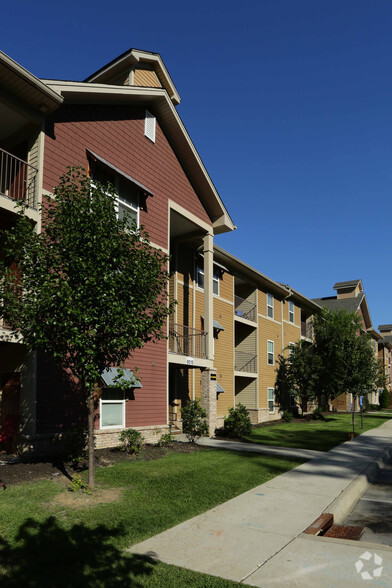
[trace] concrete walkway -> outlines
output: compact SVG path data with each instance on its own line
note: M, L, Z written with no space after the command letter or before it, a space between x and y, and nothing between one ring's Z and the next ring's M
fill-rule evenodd
M310 460L325 453L320 451L286 447L261 445L253 443L249 443L230 441L213 438L200 438L195 442L199 445L219 449L224 449L232 451L236 451L249 452L272 455L286 456L299 459Z
M392 587L392 548L383 545L303 535L303 531L323 512L332 512L337 523L343 521L363 492L367 490L378 461L392 458L392 420L321 455L284 474L200 515L130 548L130 552L153 555L164 562L256 586L313 587L345 588L349 586L362 586L367 581L361 574L369 573L374 586Z

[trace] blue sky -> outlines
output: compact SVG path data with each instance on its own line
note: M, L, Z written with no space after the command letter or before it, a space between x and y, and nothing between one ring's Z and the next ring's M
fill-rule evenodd
M391 68L392 46L392 2L388 0L289 0L170 2L129 3L122 0L103 1L32 2L24 0L7 5L7 26L2 31L1 49L39 77L80 80L131 47L160 52L182 99L178 111L238 229L217 238L216 242L275 280L288 283L308 297L332 296L334 282L362 278L374 326L392 322L391 286L392 87Z

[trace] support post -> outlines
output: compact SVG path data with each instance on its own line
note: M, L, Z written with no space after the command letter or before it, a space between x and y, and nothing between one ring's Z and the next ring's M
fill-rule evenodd
M204 331L207 333L206 338L206 357L209 359L213 359L213 234L207 233L203 239L204 269Z
M202 371L201 378L201 406L207 411L207 419L209 434L210 436L214 435L217 424L217 411L216 372L216 368L207 368Z

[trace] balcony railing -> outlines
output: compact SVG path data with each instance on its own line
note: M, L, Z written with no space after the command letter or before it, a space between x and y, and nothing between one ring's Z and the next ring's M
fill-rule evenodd
M235 296L235 315L242 318L255 322L257 321L256 310L256 305L248 300L242 298L238 296Z
M37 169L23 160L0 148L0 194L16 201L24 201L29 207L37 209L37 192L36 187Z
M173 323L169 323L169 351L176 354L198 358L206 358L206 337L207 333L204 331L196 329L181 324Z
M306 338L309 339L313 340L313 326L310 324L303 321L301 321L301 336Z
M257 373L257 355L252 353L244 352L236 349L235 354L235 371L240 371L244 372Z

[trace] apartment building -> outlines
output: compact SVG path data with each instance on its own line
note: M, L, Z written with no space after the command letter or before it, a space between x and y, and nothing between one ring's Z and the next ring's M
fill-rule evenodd
M381 337L378 343L378 354L381 366L386 379L386 386L387 390L391 393L392 389L392 373L391 369L392 357L392 324L387 324L385 325L379 325L378 328L380 332Z
M360 319L362 326L362 332L367 333L371 338L374 355L378 360L378 347L381 336L373 327L370 315L368 304L361 280L360 279L335 283L332 289L336 290L336 296L313 299L317 304L324 308L338 312L342 310L348 313L352 312L356 312ZM352 394L344 393L332 400L332 409L339 411L350 411L353 401ZM378 392L373 392L368 395L369 402L374 404L378 402ZM359 409L359 400L357 399L355 405L355 410Z
M216 395L216 382L209 374L213 367L213 240L215 234L233 230L234 225L199 156L176 110L180 98L160 55L131 49L82 81L39 80L7 56L0 53L0 155L0 221L3 228L15 221L15 200L24 199L37 230L41 230L40 202L50 196L67 166L82 165L93 179L110 180L118 191L118 213L127 210L138 224L146 227L153 245L172 255L171 272L176 269L177 251L185 242L204 256L203 326L191 332L177 309L175 319L187 342L202 341L203 353L192 353L194 363L191 367L178 338L176 348L168 349L171 339L149 344L135 353L125 364L127 371L137 366L140 383L129 396L114 397L102 379L104 391L98 406L95 424L97 448L117 444L118 434L125 426L141 430L146 439L152 439L169 428L169 392L176 369L202 367L207 397ZM27 354L20 341L11 340L5 324L0 334L0 368L2 397L0 412L2 421L9 414L17 414L20 423L19 446L26 449L49 450L53 445L53 439L59 439L81 420L81 405L62 372L38 352Z
M241 403L247 407L253 424L280 418L275 402L274 391L276 376L276 362L280 353L288 353L288 347L301 339L312 343L311 316L321 311L321 307L286 285L277 283L218 246L214 244L213 271L213 349L214 371L213 376L216 380L216 407L213 407L213 398L210 399L210 427L221 426L229 408ZM204 259L201 251L182 243L176 254L177 271L172 275L171 286L172 295L178 302L173 322L188 325L186 333L194 333L195 342L192 348L198 356L203 355L204 303ZM203 398L203 359L189 354L187 360L194 369L172 366L169 389L171 424L181 427L181 406L189 398ZM170 349L178 348L183 339L183 333L177 325L170 333ZM190 344L185 352L192 350Z

